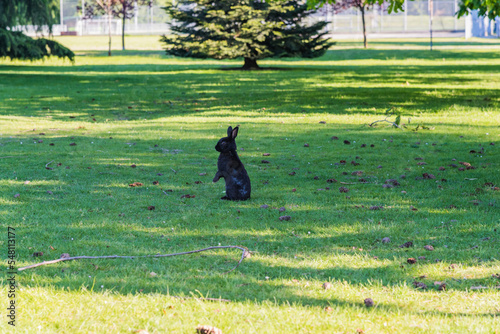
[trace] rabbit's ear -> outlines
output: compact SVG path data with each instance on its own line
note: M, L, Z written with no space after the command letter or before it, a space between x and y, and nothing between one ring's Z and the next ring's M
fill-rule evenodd
M233 129L230 125L227 130L227 136L230 137L231 137Z
M236 127L232 130L231 137L234 140L237 136L239 128L238 126Z

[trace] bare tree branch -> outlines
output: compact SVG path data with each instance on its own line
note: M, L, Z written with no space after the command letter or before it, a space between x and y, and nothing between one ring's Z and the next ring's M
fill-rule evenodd
M203 298L191 297L173 296L169 296L171 297L181 299L192 299L204 301L215 301L224 302L228 303L232 301L231 300L218 298Z
M386 118L382 120L378 120L373 122L369 124L367 124L371 127L375 124L379 122L386 122L393 125L393 126L398 128L404 131L404 129L399 126L399 125L394 122L389 121L388 118L394 115L392 112L391 114L386 117Z
M235 248L241 250L242 254L240 259L234 268L224 273L225 274L229 273L235 270L242 262L246 257L250 257L250 253L246 247L238 246L212 246L202 249L178 253L164 254L149 255L139 256L120 256L116 255L104 256L81 256L61 258L54 260L46 261L39 263L19 268L18 267L18 271L20 271L59 262L72 260L87 259L105 259L126 258L130 259L139 258L152 258L169 257L197 253L207 251L213 249Z

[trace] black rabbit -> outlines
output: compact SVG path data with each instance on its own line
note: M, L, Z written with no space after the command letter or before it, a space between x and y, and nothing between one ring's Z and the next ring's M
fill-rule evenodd
M247 172L236 151L237 147L236 146L235 139L237 136L239 128L238 126L233 129L230 125L227 131L227 137L221 138L218 142L215 148L220 153L217 164L218 170L212 182L217 182L222 177L224 178L226 185L226 195L220 199L227 200L237 201L240 200L246 200L250 198L251 188L250 179Z

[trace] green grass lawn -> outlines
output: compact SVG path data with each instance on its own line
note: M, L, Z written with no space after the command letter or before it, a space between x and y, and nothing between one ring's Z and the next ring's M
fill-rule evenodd
M148 36L146 41L130 38L131 51L115 51L111 59L99 48L78 49L75 65L57 59L31 63L0 61L0 210L4 235L0 241L5 260L7 252L7 225L16 229L16 267L59 258L63 252L75 256L167 254L220 245L242 245L253 253L235 271L224 275L241 258L238 250L220 250L169 258L91 260L67 261L17 273L17 333L133 333L143 329L151 333L194 333L198 324L215 326L228 333L496 333L500 327L500 233L500 65L498 40L439 40L431 53L423 40L373 42L374 48L361 51L359 43L342 42L322 58L310 60L290 59L261 61L270 70L251 72L232 70L243 62L185 59L164 56L159 43ZM252 198L244 202L222 201L224 182L212 183L218 154L213 147L229 126L239 125L238 150L252 181ZM367 124L386 118L388 108L401 115L404 131L382 122L371 128ZM8 275L1 275L1 308L8 308ZM69 46L93 44L74 37L62 41ZM12 331L4 314L0 323L0 332ZM365 298L372 298L374 307L365 307ZM415 282L426 283L427 289L415 288ZM219 297L231 302L202 300ZM7 262L2 260L1 270L7 272ZM446 283L446 290L438 290L438 283ZM325 282L333 284L329 290L322 289ZM278 219L286 214L292 218L287 221ZM413 247L399 247L410 240ZM135 181L144 186L129 187Z

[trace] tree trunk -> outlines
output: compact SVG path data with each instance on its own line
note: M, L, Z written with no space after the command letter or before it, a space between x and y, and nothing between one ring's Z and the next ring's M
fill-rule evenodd
M122 24L122 50L125 50L125 40L124 36L125 32L125 21L126 23L125 17L125 13L123 13Z
M260 69L260 68L257 63L257 59L250 58L246 58L245 56L244 61L244 65L242 68L242 69L247 70L251 70Z
M108 16L108 40L109 38L108 56L111 56L111 14L109 11Z
M360 8L362 19L363 33L363 37L364 47L366 50L367 46L367 41L366 32L365 15L365 7L364 6L360 7Z

